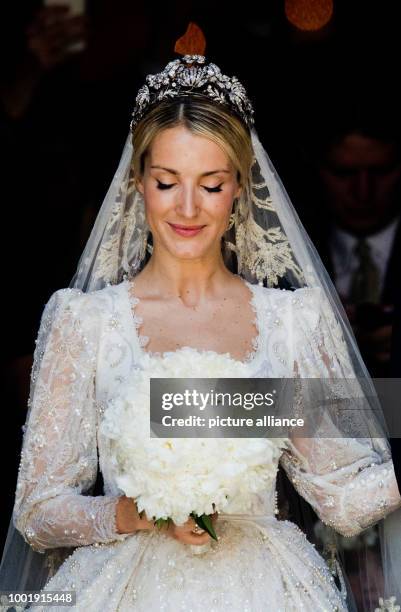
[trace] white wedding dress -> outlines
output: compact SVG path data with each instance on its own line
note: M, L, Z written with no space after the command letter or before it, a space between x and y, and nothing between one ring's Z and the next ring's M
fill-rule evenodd
M295 524L275 518L275 486L261 496L255 496L252 516L233 516L217 520L216 529L219 539L201 554L194 554L193 548L156 531L120 535L115 530L115 506L120 492L113 478L113 459L98 429L110 399L122 391L131 374L149 358L163 359L163 355L148 353L145 348L148 339L140 335L141 321L134 311L138 300L133 294L134 285L128 281L87 294L75 289L62 289L52 296L44 311L37 349L42 363L32 371L35 389L31 402L31 413L25 434L14 509L14 524L34 549L40 552L48 548L72 547L71 552L42 591L75 590L77 601L72 610L95 612L231 610L241 612L346 610L346 604L322 558ZM371 447L357 440L320 439L306 451L283 452L280 460L297 489L312 505L322 520L346 535L352 535L377 521L399 504L392 463L382 463ZM249 284L258 332L252 351L244 362L249 377L292 377L295 362L301 376L304 364L318 376L322 374L321 354L317 358L311 341L318 334L322 307L319 289L277 290ZM88 496L95 480L99 463L104 481L104 496ZM202 350L193 348L186 352L190 359L197 360ZM66 610L61 606L51 605L34 610Z

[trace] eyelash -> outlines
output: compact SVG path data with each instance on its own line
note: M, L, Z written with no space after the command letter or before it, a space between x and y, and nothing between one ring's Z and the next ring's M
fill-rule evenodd
M162 190L166 190L171 188L174 184L166 184L162 183L159 181L157 181L158 185L157 186L158 189ZM204 187L204 189L210 193L215 193L220 192L222 191L221 187L222 183L221 184L214 188L210 188Z

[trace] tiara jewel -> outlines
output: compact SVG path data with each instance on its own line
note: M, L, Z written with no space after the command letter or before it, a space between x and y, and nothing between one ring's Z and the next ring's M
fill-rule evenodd
M253 115L254 111L245 89L236 77L229 77L223 74L218 66L212 63L207 64L204 55L186 55L167 64L162 72L146 76L146 84L142 86L138 92L130 126L132 132L138 123L151 107L165 99L170 99L180 96L199 94L204 95L216 102L228 106L242 119L249 129L254 125Z

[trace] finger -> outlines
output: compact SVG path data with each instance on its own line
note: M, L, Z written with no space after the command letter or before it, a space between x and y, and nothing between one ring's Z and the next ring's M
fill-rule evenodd
M185 531L190 531L194 529L197 525L195 521L192 517L189 517L185 523L181 525L177 525L177 528L187 530Z
M202 534L195 534L191 532L176 532L175 538L184 543L192 545L199 546L203 545L209 542L210 538L209 534L206 531Z
M154 522L149 520L145 518L140 518L138 522L138 525L140 529L152 530L157 529L162 529L158 527L157 527Z
M177 536L189 543L194 543L200 545L210 540L210 535L206 530L199 527L194 519L191 517L181 526L175 526L175 532Z
M172 521L165 519L167 520L162 521L161 524L157 522L155 518L151 519L148 519L146 514L147 513L143 512L143 520L148 524L152 526L155 530L162 531L166 531L170 529L172 525Z
M139 512L135 502L135 511L137 515L137 520L138 528L142 530L146 529L148 530L152 530L161 529L155 524L154 520L149 519L147 516L145 511L143 511ZM135 498L130 498L133 499Z

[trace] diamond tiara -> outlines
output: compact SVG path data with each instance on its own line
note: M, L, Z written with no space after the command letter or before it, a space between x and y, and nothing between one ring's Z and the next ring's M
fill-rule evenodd
M254 111L245 89L236 77L229 77L223 74L218 66L212 63L206 64L205 55L186 55L167 64L163 71L146 77L146 84L142 86L138 92L130 126L131 132L152 106L166 99L172 99L179 96L199 94L206 96L214 102L228 106L232 111L238 115L250 130L254 124Z

